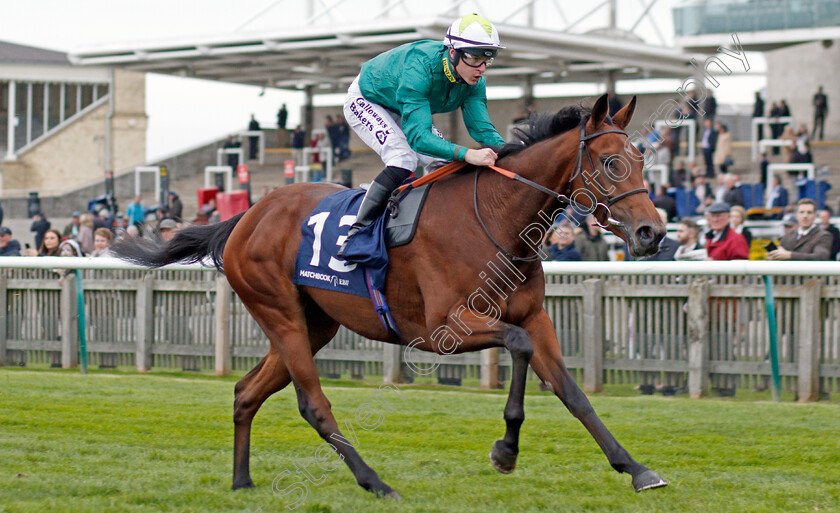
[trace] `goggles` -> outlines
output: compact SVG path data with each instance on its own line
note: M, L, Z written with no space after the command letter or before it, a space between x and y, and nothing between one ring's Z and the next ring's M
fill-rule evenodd
M479 49L477 53L461 50L461 60L469 67L477 68L484 64L489 67L493 62L497 54L496 50Z

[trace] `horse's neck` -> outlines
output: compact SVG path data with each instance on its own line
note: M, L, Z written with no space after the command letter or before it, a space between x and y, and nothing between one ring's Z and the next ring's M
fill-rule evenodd
M558 207L555 198L535 188L494 173L492 178L481 178L488 181L480 186L479 195L479 204L488 210L488 218L485 222L491 221L498 233L503 234L506 241L524 247L528 246L520 235L533 223L538 223L548 228L546 220L556 218L554 210ZM575 161L561 156L573 154L574 144L566 137L544 141L500 161L498 165L551 190L563 193L567 182L571 176Z

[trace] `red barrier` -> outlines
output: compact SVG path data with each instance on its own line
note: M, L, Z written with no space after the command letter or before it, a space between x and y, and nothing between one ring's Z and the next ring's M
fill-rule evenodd
M209 202L210 199L216 198L218 191L218 187L211 187L207 188L203 188L197 189L198 207L200 209Z
M249 209L248 191L241 190L227 193L219 193L216 195L217 209L221 222L229 219L238 213Z

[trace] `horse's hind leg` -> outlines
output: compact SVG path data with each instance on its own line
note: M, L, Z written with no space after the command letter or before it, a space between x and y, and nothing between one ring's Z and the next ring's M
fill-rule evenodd
M246 488L254 486L249 473L249 454L251 423L258 410L265 400L274 393L281 390L287 386L291 380L289 373L278 354L271 350L257 365L236 384L235 388L234 411L234 450L233 489Z
M234 416L235 431L234 436L234 454L233 489L246 488L254 486L249 474L249 456L251 423L258 410L267 398L286 387L292 379L289 372L276 350L272 347L267 355L247 374L235 385ZM306 315L311 353L315 353L331 340L338 328L338 324L328 317L313 303L307 304Z
M632 477L632 484L637 492L644 490L666 486L667 482L654 471L635 461L627 450L623 448L602 422L564 364L551 321L544 311L523 326L531 336L534 348L534 354L530 365L543 381L551 385L555 393L569 410L587 429L605 454L611 466L618 472L629 473Z
M321 387L312 351L309 346L310 341L309 329L317 329L317 326L308 326L301 308L283 308L261 304L255 304L249 309L272 341L272 347L276 347L294 383L298 399L299 410L302 416L326 442L333 446L352 472L360 486L381 496L398 497L398 494L382 481L374 470L365 463L354 448L357 444L355 435L351 432L349 440L342 434L331 411L331 406Z

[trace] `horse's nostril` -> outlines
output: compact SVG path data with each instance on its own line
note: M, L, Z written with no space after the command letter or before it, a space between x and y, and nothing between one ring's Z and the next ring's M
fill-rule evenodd
M642 226L636 231L637 239L640 243L647 245L650 244L654 241L655 237L655 233L651 226Z

